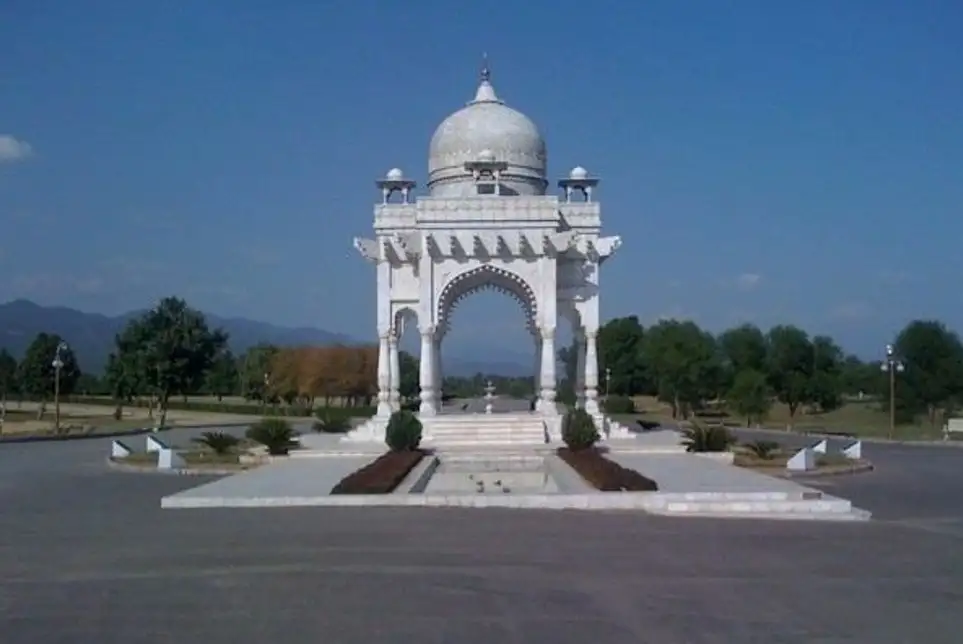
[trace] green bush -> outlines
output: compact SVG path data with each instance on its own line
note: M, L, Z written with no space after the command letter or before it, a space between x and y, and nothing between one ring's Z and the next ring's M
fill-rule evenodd
M193 439L193 442L200 444L208 448L218 455L228 454L240 441L238 437L222 432L212 431L202 432L202 435Z
M286 455L292 447L296 445L295 439L297 435L287 420L275 417L266 417L247 429L246 436L250 439L265 446L270 455Z
M562 427L562 438L568 448L573 451L585 450L595 445L601 438L591 416L584 409L574 409L567 412L563 418Z
M346 433L350 431L352 426L350 419L343 415L332 414L329 408L320 408L315 412L316 420L313 425L314 431L322 433Z
M691 421L691 426L682 431L683 437L682 443L685 447L687 452L725 452L736 443L736 439L728 429L721 425L708 426L696 421Z
M414 413L406 410L401 410L393 413L389 420L386 431L386 443L392 451L409 451L418 449L422 438L422 423Z
M606 413L611 414L632 414L636 412L634 401L630 397L614 395L615 396L607 396L603 401L603 408Z

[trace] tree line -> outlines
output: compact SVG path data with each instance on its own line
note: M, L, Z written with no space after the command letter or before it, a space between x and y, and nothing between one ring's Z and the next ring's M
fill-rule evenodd
M766 331L747 323L714 335L690 321L666 320L645 329L636 316L612 319L598 330L600 393L623 397L643 395L654 396L671 406L674 416L685 417L715 401L724 400L733 411L750 419L761 420L776 400L786 406L793 417L802 409L823 412L839 408L849 397L870 397L889 401L889 375L882 369L888 365L881 346L881 359L866 361L846 352L828 335L810 335L794 325L778 325ZM957 410L963 401L963 344L956 333L937 320L915 320L906 325L894 338L892 359L906 367L899 375L894 400L899 422L909 422L923 416L933 423ZM574 345L559 352L567 383L574 382L576 363Z
M164 425L170 399L175 396L210 395L219 398L236 394L267 404L299 402L313 407L315 399L323 399L326 404L336 397L342 405L369 404L376 391L377 348L373 346L283 347L259 345L236 357L228 347L228 334L221 329L210 329L202 313L188 306L184 300L172 297L161 300L157 306L129 322L117 336L103 375L83 374L68 340L55 334L39 333L18 362L7 350L0 350L0 390L5 406L8 395L40 401L38 416L42 417L47 403L58 390L63 397L75 394L110 396L116 403L115 416L120 417L123 406L137 400L148 399L152 415L155 407ZM59 356L59 370L54 365L54 356Z
M264 404L327 404L368 405L377 393L377 350L376 346L283 347L261 344L236 357L229 348L227 332L209 327L203 314L172 296L132 321L117 335L104 375L83 374L67 339L46 332L37 335L19 362L5 350L0 350L0 394L27 397L43 403L52 399L58 379L53 357L59 355L59 392L63 394L110 395L120 408L135 399L147 399L160 411L162 423L172 396L209 395L214 397L237 396ZM888 379L881 360L865 361L847 353L828 335L810 335L793 325L779 325L765 331L749 323L714 335L690 321L669 320L644 328L636 316L611 319L598 331L599 391L603 397L654 396L670 405L675 415L682 417L723 400L731 410L750 419L761 420L775 400L785 405L793 417L801 410L831 411L853 396L889 400ZM909 323L893 340L894 358L905 366L896 389L895 406L901 423L924 417L934 424L963 405L963 346L958 335L938 321L918 320ZM446 377L443 384L445 398L479 396L490 378L498 394L520 397L533 395L533 378L477 374L471 377ZM416 405L419 392L418 359L402 351L400 358L402 399ZM559 399L570 403L574 398L576 359L574 345L558 352L562 366ZM58 353L58 346L66 339L68 344Z

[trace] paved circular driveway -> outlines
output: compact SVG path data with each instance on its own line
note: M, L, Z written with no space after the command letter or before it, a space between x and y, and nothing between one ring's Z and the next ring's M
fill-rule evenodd
M110 441L99 439L55 444L0 445L0 639L4 644L74 642L437 642L670 643L731 642L958 642L963 620L963 507L956 492L963 489L963 450L870 445L865 452L878 466L877 472L819 483L873 511L878 520L863 524L672 519L637 514L436 509L280 509L160 511L159 497L204 482L203 478L117 473L103 468ZM165 436L182 444L194 431L176 430Z

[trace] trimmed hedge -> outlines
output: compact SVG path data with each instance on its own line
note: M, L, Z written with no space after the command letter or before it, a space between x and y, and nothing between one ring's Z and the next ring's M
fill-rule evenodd
M333 487L330 494L334 495L343 494L388 494L394 491L408 475L419 463L426 454L421 450L411 450L407 451L389 451L358 470L346 476Z
M296 405L269 405L263 406L257 403L243 404L212 401L208 402L175 400L168 401L168 411L190 411L259 416L311 417L322 408L329 414L328 418L342 418L369 417L374 415L376 408L372 406L344 407L316 407L312 409L306 406ZM102 397L72 396L64 399L65 403L116 407L115 401ZM124 404L125 407L146 408L150 405L147 400L135 400Z

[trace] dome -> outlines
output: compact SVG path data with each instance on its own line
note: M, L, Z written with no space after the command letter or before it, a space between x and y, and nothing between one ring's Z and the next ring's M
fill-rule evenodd
M545 195L547 158L545 142L533 121L520 112L508 106L496 96L487 67L483 72L474 100L445 119L434 132L430 143L428 188L433 196L466 196L478 194L471 173L465 169L465 163L479 161L492 161L508 163L508 167L502 174L502 195Z
M389 170L386 174L386 179L389 181L400 181L404 179L404 174L401 169L396 167Z
M585 167L577 166L571 170L569 178L573 180L583 180L588 178L588 173Z

